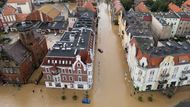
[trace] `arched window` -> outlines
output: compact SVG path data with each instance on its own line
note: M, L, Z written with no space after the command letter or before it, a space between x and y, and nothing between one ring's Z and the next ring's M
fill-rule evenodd
M51 80L51 75L47 74L47 80Z

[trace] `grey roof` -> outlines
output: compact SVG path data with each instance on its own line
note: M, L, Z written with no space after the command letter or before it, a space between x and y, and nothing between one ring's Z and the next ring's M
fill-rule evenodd
M170 39L164 40L159 40L158 38L150 28L149 26L145 25L141 19L139 19L135 12L131 12L128 16L127 21L128 25L127 30L126 28L127 33L131 33L131 35L136 41L138 45L143 53L148 54L152 56L159 56L176 55L190 53L190 37L187 36L178 38L176 37ZM159 18L161 16L156 16L157 19L161 21L162 21L162 18Z
M72 57L76 56L79 52L81 50L86 50L88 46L89 37L93 35L90 33L93 33L91 29L87 28L76 28L71 31L65 32L63 35L63 36L60 41L59 41L55 44L54 45L51 51L48 52L47 56L65 56Z
M155 17L168 18L180 18L175 14L177 13L171 12L154 12L152 13Z
M27 57L30 53L22 44L20 41L21 40L19 40L14 43L15 44L4 46L3 48L7 55L13 59L13 60L19 64L26 58L26 55Z
M186 14L188 13L182 12L178 12L177 15L181 18L190 18L190 15Z
M159 56L176 55L190 53L190 39L184 40L181 41L177 39L175 40L170 39L168 40L159 40L157 43L152 39L148 38L136 38L136 40L140 47L143 53L146 53L152 56ZM155 45L156 44L156 47Z
M58 21L65 21L65 17L63 16L58 16L53 20Z
M82 17L78 18L78 21L74 24L74 28L78 28L82 27L93 28L94 24L92 19L90 18L83 18Z
M53 22L42 22L36 25L36 24L33 26L34 28L39 29L59 29L57 30L61 29L65 29L66 31L68 24L68 22L66 21L55 21Z

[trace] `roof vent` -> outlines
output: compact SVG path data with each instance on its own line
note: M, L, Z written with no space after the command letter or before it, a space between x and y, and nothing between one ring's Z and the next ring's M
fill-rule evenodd
M22 26L26 26L26 22L21 22Z

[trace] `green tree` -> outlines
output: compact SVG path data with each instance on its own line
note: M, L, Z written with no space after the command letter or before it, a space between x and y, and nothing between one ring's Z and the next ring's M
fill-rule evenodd
M134 0L121 0L121 2L123 5L126 11L127 11L132 8L133 8L134 4Z

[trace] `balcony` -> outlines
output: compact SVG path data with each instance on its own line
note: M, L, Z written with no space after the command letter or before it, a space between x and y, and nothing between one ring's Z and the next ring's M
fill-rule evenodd
M182 81L187 80L189 78L186 76L178 78Z
M162 74L159 76L164 77L169 77L169 73L165 74Z
M169 81L165 80L159 80L159 82L158 80L159 84L165 84Z

